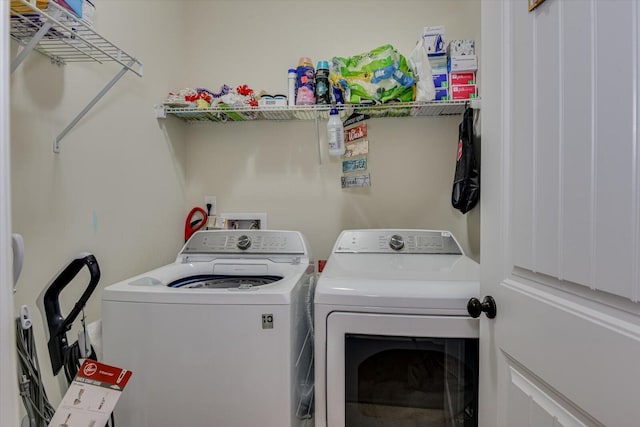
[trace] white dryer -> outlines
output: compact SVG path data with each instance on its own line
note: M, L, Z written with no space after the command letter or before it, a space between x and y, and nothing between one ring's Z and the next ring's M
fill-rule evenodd
M107 287L102 300L104 362L133 371L133 375L115 410L116 425L134 427L191 426L247 427L260 426L288 427L300 426L309 415L313 390L312 345L310 306L313 297L309 293L313 271L307 242L300 232L264 230L221 230L196 232L182 249L174 263Z
M467 314L467 301L479 295L479 265L465 255L452 234L446 231L418 230L347 230L340 234L317 284L314 303L315 335L316 427L363 427L384 426L477 427L478 365L479 323Z

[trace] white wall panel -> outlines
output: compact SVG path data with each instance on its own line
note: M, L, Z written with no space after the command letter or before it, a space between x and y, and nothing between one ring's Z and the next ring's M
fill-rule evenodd
M535 51L534 74L536 93L534 100L536 133L534 160L534 266L535 270L555 277L558 277L559 194L560 170L559 166L560 104L558 100L561 92L559 79L563 78L561 70L559 35L560 23L559 11L561 2L554 1L543 4L543 13L537 15L534 22L535 40L534 47Z
M637 195L640 184L638 144L638 3L632 0L593 1L545 1L532 14L513 7L512 24L515 29L512 45L513 152L513 168L518 170L513 182L513 217L514 265L636 301L640 298L640 236L640 202Z
M596 81L596 159L595 172L596 182L595 253L595 288L624 297L631 297L633 264L638 261L633 259L634 239L633 232L635 223L633 197L635 175L634 170L636 158L634 148L635 139L634 118L635 101L634 84L635 50L637 41L634 37L635 14L634 1L608 1L596 3L595 27Z
M512 74L514 79L512 104L513 130L512 160L514 169L521 170L522 174L514 174L515 179L512 183L513 241L519 244L513 246L514 265L532 270L533 221L533 174L534 120L536 112L533 103L536 95L534 91L534 59L533 55L534 37L532 20L525 14L519 13L513 13L511 21L513 27L523 31L513 31L514 40L512 45L519 47L513 50ZM511 11L518 11L514 6Z
M562 2L561 43L562 50L561 63L563 77L561 91L563 124L560 148L562 162L561 189L561 234L563 243L560 248L561 275L563 279L587 285L592 284L590 262L584 262L591 259L593 246L591 229L593 210L593 189L591 177L593 170L592 163L594 142L593 125L593 53L591 44L593 7L592 2Z
M527 374L523 373L515 366L511 366L507 377L510 382L508 386L509 390L509 404L507 408L507 419L511 422L507 425L511 427L583 427L597 424L587 423L580 420L565 407L551 396L554 394L543 385L535 383L533 379L527 378Z

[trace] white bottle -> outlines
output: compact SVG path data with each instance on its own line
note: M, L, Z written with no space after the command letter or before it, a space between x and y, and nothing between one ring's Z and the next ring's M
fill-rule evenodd
M327 127L329 154L331 156L340 156L345 153L344 134L344 127L339 115L337 109L333 108L330 111L329 121L328 121Z
M292 68L288 70L288 105L291 106L295 106L296 80L297 76L295 68Z

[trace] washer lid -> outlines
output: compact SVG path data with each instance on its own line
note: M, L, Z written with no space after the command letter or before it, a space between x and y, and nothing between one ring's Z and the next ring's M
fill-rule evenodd
M170 264L106 287L102 295L103 301L114 301L144 303L190 304L245 304L250 305L273 304L290 304L297 285L307 279L308 262L295 264L279 263L263 260L260 264L252 259L238 259L234 260L224 259L206 262L180 263ZM170 285L190 281L201 282L207 278L217 278L222 284L218 286L202 286L189 288L185 286L174 287ZM242 280L251 280L254 286L242 286ZM235 279L237 286L231 284ZM266 283L270 279L277 279ZM259 286L254 285L261 282Z

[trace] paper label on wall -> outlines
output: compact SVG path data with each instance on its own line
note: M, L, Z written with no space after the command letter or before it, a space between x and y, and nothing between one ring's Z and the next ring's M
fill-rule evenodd
M344 176L341 177L341 184L342 188L363 187L371 187L370 174L368 173L365 174L363 174Z
M53 426L76 427L100 427L105 426L110 417L123 390L131 376L132 372L127 370L103 364L93 360L85 360L68 389L56 411L49 425Z
M370 117L369 115L360 113L354 113L346 119L343 124L344 127L348 127L352 125L369 119Z
M363 171L367 169L367 160L368 159L365 157L350 160L346 160L342 162L343 172L344 173L360 171Z
M347 143L363 138L367 136L367 125L365 121L359 125L349 129L345 130L345 143Z
M348 158L355 157L368 154L368 140L359 140L355 142L345 145L345 151L344 158Z

